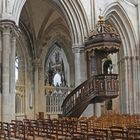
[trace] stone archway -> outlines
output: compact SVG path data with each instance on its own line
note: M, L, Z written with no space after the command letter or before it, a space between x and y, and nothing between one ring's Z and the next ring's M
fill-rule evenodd
M44 105L41 101L42 98L39 99L39 94L44 94L43 89L44 82L43 81L44 63L47 52L51 45L57 41L63 44L64 50L67 55L68 62L71 65L70 72L73 76L70 76L72 83L74 83L74 67L76 66L80 67L85 59L83 54L81 59L81 47L83 52L84 44L84 36L87 36L87 27L85 18L82 13L81 9L79 7L78 2L74 2L76 7L76 9L71 8L70 10L67 6L72 6L72 2L67 2L63 3L62 1L48 1L48 3L45 1L33 1L27 0L21 12L20 19L16 19L16 24L19 20L19 25L23 25L23 30L27 28L25 36L27 37L28 42L25 46L26 54L28 54L27 58L28 58L25 70L26 80L27 87L25 101L26 99L26 113L29 118L34 118L39 111L44 111ZM79 77L77 79L78 83L82 82L80 76L84 79L81 72L86 73L79 69L75 68L78 72ZM76 50L74 52L79 59L74 58L72 53L72 48ZM30 103L32 97L32 107L29 109ZM76 59L76 62L74 66L74 59ZM81 20L78 20L79 14ZM37 6L40 5L41 9ZM47 10L45 12L46 6ZM77 10L80 12L78 14Z

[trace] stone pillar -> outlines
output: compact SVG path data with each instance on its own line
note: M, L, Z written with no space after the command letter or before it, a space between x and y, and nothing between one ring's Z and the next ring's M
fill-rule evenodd
M91 22L90 20L91 24L90 22L91 26L91 31L93 31L95 27L95 20L96 22L95 17L96 16L95 13L96 15L95 8L95 0L90 0L90 4L91 14Z
M124 57L126 58L122 58L122 61L121 59L119 63L120 65L120 71L119 69L120 75L119 74L120 82L120 103L121 113L130 114L132 114L136 112L135 110L136 108L136 103L137 105L135 97L136 96L136 92L134 88L135 88L134 84L135 82L133 81L137 79L134 79L135 76L134 71L135 67L133 63L133 59L130 57Z
M124 111L122 110L123 108L123 104L121 104L122 102L122 93L123 89L122 91L122 86L121 86L123 82L122 78L123 74L123 71L121 71L122 69L122 61L120 61L122 60L118 61L118 68L119 72L118 70L119 76L119 99L120 105L119 103L120 113Z
M131 62L132 60L131 64L132 62L132 68L133 82L133 94L134 92L133 97L133 114L138 114L138 109L139 95L137 93L139 92L138 88L139 82L138 78L139 72L138 71L137 58L136 57L132 57ZM138 101L137 99L138 97Z
M138 73L137 77L138 81L137 79L137 86L138 84L137 89L139 91L136 91L137 93L136 92L137 96L136 94L137 104L137 113L140 113L140 100L139 102L140 98L140 73L139 75L140 69L140 50L138 46L137 48L137 62L138 68L137 69ZM137 8L138 22L138 44L140 44L140 1L138 0L137 0L138 6L137 4Z
M121 110L123 111L120 113L128 113L129 108L128 107L128 97L129 99L128 94L128 89L127 84L128 86L128 81L127 77L129 73L128 74L127 63L126 58L123 58L121 68L123 68L119 71L124 73L122 73L122 77L120 77L122 80L122 86L121 84L122 88L121 95L122 101L121 99L122 108Z
M101 104L99 103L95 103L94 106L94 112L95 116L100 117L101 115Z
M126 92L127 90L126 94L128 91L128 103L127 101L128 105L127 104L128 107L128 112L126 113L133 114L133 109L134 111L133 106L133 99L134 95L133 86L133 77L132 72L133 74L132 65L132 58L131 57L127 57L125 60L127 64L127 71L126 69L127 74L125 78L126 80L126 84L127 82L126 87Z
M2 93L2 39L1 30L0 32L0 121L1 119L1 115L2 111L1 113L2 109L2 99L1 101Z
M39 70L40 64L39 59L35 59L33 63L34 71L34 109L35 107L34 111L36 117L37 113L38 115L40 103L39 102Z
M11 42L11 33L10 35L11 27L8 25L4 25L3 28L3 55L2 53L3 57L2 55L3 60L2 69L2 121L10 121L11 114L8 112L12 112L10 110L11 108L10 103L9 88L9 75L10 77L9 72L9 57Z
M140 1L139 0L137 0L137 2L138 4L137 4L137 19L138 19L138 38L140 38ZM139 43L140 43L140 40L139 40ZM140 50L139 50L140 51ZM140 53L140 52L139 53Z
M137 104L136 108L138 108L136 110L138 115L139 113L140 115L140 72L139 74L140 70L140 57L138 57L136 58L137 66L137 81L138 81L136 86L137 86L136 96Z
M73 48L73 50L75 58L74 57L75 63L75 86L78 86L79 85L87 79L87 67L85 54L84 50L84 46L82 45L74 45Z
M13 37L11 39L11 46L10 61L10 102L11 106L10 104L11 108L10 110L11 112L11 118L13 118L14 120L15 116L15 91L16 87L15 78L15 63L16 49L16 37L14 34Z
M13 82L13 80L15 76L14 72L15 70L15 46L16 48L15 38L12 38L13 32L15 28L16 27L14 23L10 21L6 21L8 22L1 22L0 26L2 27L2 121L10 122L12 120L10 119L15 119L15 85L15 79ZM13 85L14 87L12 87Z

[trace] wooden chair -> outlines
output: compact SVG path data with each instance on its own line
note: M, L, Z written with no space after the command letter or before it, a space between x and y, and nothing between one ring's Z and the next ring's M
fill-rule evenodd
M97 128L93 128L92 131L91 130L88 134L88 139L90 140L91 138L97 140L108 140L109 138L109 130L107 129Z
M30 125L34 128L34 132L37 137L39 132L38 131L37 120L30 120Z
M69 127L72 140L78 140L82 139L82 135L83 137L80 127L80 123L78 121L74 120L73 119L70 123L72 124L69 124Z
M43 126L44 122L44 120L42 120L38 119L37 122L36 126L37 124L36 128L37 126L38 136L42 136L42 132L44 128L43 129L44 124Z
M60 120L59 121L57 133L58 137L58 140L63 140L61 139L65 140L69 140L70 139L71 140L71 136L69 126L69 121L66 119L62 120L64 119Z
M2 125L2 133L4 137L4 139L10 139L9 130L9 124L5 122L3 122Z
M35 140L35 136L34 127L33 127L29 125L30 126L25 126L25 132L27 136L27 140L28 138L30 140L32 137L32 140Z
M49 120L46 122L45 123L43 127L44 127L42 134L45 134L45 138L51 140L57 140L58 139L57 130L57 124L56 126L57 122L56 124L57 121L55 122L51 120Z
M18 126L18 137L17 135L18 139L25 140L27 139L25 126L26 125L20 124Z
M17 125L14 123L9 123L9 137L12 138L17 138L18 133L17 132Z
M129 127L128 130L128 140L140 140L140 127L134 127L136 126L132 127Z
M3 124L4 123L0 122L0 139L3 138L4 138L3 128Z
M110 140L117 140L115 139L127 140L128 138L128 131L123 128L124 127L118 126L113 126L111 127L110 128Z
M85 119L85 121L81 121L79 122L80 130L80 135L81 139L86 140L88 139L88 123Z

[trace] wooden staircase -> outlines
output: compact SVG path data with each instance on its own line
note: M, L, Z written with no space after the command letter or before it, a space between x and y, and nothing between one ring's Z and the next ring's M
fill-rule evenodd
M105 101L106 99L110 99L114 98L118 96L118 75L116 74L100 74L102 75L97 75L90 78L84 82L76 88L67 96L63 102L62 107L63 116L76 117L80 117L80 116L82 113L87 107L90 103L94 103L101 102Z

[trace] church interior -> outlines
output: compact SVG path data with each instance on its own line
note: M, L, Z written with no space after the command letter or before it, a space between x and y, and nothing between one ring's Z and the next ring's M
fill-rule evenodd
M140 0L46 0L0 0L0 140L77 140L140 140L140 48Z

